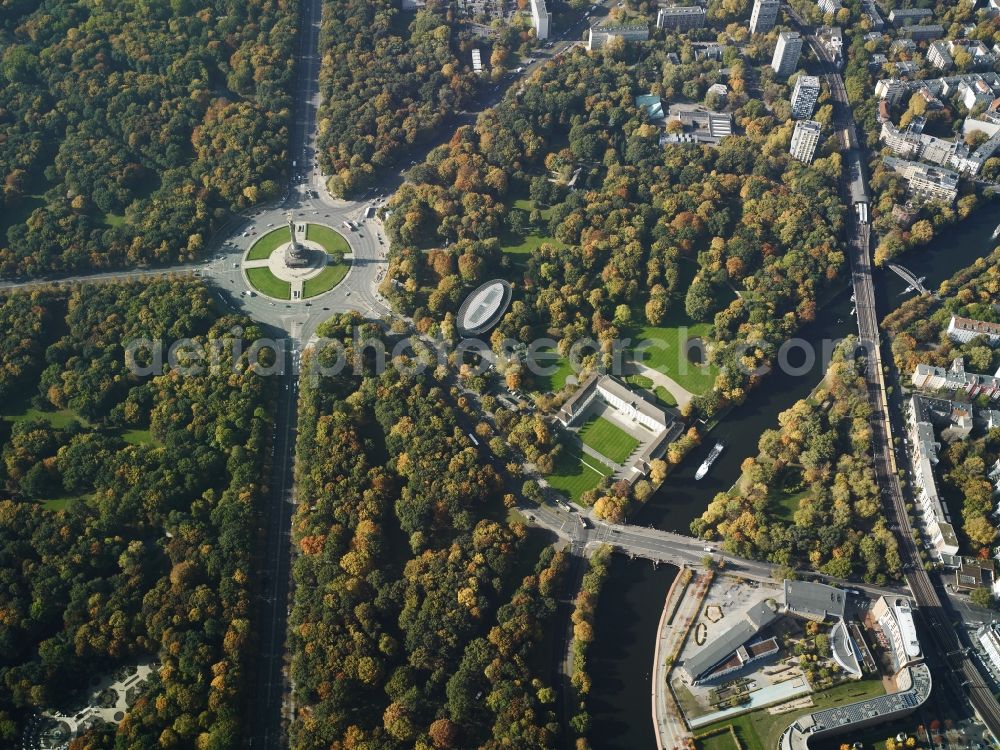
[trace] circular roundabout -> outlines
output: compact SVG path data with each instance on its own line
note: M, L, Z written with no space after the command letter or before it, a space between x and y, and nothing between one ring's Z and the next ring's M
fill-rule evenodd
M269 231L254 242L243 257L242 270L246 282L253 291L271 299L296 302L307 300L330 291L342 281L350 268L351 249L347 240L341 233L326 225L294 220L288 216L288 224Z

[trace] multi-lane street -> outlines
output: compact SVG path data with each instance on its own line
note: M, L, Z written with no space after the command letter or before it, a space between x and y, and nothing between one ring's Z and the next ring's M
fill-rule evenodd
M835 107L835 117L847 167L844 190L847 200L857 208L860 201L866 208L852 213L849 234L851 268L860 343L868 352L867 387L872 410L871 420L874 464L887 518L897 530L900 551L906 570L905 579L933 641L929 646L935 648L950 671L935 676L948 682L953 694L965 693L981 719L995 737L1000 737L1000 705L958 636L959 626L949 613L929 574L925 571L906 511L906 499L900 482L892 436L893 420L887 395L872 271L870 230L867 221L868 190L864 177L863 151L856 135L854 117L841 76L824 48L793 10L787 9L821 64Z

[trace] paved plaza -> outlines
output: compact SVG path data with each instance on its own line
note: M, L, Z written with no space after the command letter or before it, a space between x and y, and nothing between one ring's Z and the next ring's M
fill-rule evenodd
M63 750L69 746L70 741L90 728L106 724L117 725L147 686L149 677L156 666L154 661L141 664L126 666L102 678L95 677L80 705L65 711L49 710L32 719L26 729L23 744L24 750Z

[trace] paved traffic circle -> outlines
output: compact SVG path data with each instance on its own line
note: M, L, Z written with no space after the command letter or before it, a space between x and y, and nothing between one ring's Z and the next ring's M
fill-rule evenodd
M322 224L297 221L289 217L289 225L272 230L255 241L248 249L241 264L244 280L251 289L265 297L280 301L300 302L328 292L343 280L349 270L352 257L351 248L346 238L332 227Z

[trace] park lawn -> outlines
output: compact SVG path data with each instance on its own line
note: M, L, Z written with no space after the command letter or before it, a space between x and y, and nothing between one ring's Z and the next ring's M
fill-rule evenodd
M286 300L291 298L291 287L290 283L277 278L268 267L246 268L247 277L251 285L261 293L273 298Z
M344 236L332 228L323 225L313 224L307 224L306 231L306 239L318 243L330 254L338 254L343 256L351 253L350 245Z
M317 275L303 282L303 290L302 294L303 298L309 298L326 292L330 290L340 283L347 274L349 267L349 263L338 263L327 266Z
M500 238L500 245L502 252L512 256L515 267L523 271L531 254L543 244L548 243L559 248L565 248L566 244L556 238L548 236L547 229L543 226L530 228L526 234L520 236L505 229ZM513 201L510 207L522 210L529 214L535 207L534 202L527 198L520 198ZM539 208L542 224L547 224L552 208Z
M54 512L65 510L71 505L77 502L83 501L87 501L92 498L94 493L87 493L79 495L55 498L47 500L41 502L42 507L46 510Z
M583 455L567 445L560 454L554 465L553 472L546 477L547 482L555 489L567 495L574 501L578 501L583 492L592 489L600 484L604 477L610 474L610 468L604 466L598 461ZM598 467L605 472L598 471Z
M287 227L279 227L260 237L252 246L247 256L247 260L260 260L268 258L275 249L289 241L289 232Z
M604 418L598 416L589 418L580 431L580 436L584 443L616 463L621 465L639 445L640 441L636 439L623 430Z
M150 445L155 442L149 429L130 429L124 431L121 436L126 443L133 445Z
M535 386L533 390L540 393L557 392L565 387L567 378L574 374L569 360L563 357L554 349L547 347L534 352L533 361L546 370L551 367L555 368L552 373L546 374L531 372L530 366L528 370L532 384Z
M671 392L662 386L657 386L654 391L655 395L662 406L673 407L678 407L678 402Z
M648 377L638 374L632 374L625 377L625 381L630 384L642 389L651 390L653 386L653 381Z
M730 732L724 732L702 739L696 739L696 746L697 750L741 750L737 743Z
M125 220L125 216L116 214L109 212L103 213L102 220L103 224L108 227L115 227L124 224Z
M745 750L773 750L785 729L797 718L805 713L856 702L868 698L886 694L881 680L865 680L860 682L850 681L812 695L814 706L803 709L775 715L769 714L766 708L760 709L698 729L699 734L706 733L710 730L723 725L732 724Z
M698 338L707 339L712 326L708 323L695 323L682 312L669 313L664 324L659 326L633 326L628 333L634 347L644 342L650 342L650 346L643 351L642 362L647 366L662 372L691 393L701 395L712 389L718 372L717 368L709 364L700 365L688 360L686 346L688 341Z
M53 429L66 429L72 422L77 421L85 425L90 424L74 410L68 409L48 411L22 405L22 406L4 414L2 418L11 423L30 421L40 421L47 422Z
M779 518L789 522L793 522L795 513L799 508L801 499L810 494L810 490L807 488L802 490L794 492L777 492L773 494L774 504L771 506L775 515Z
M791 467L784 467L774 479L768 493L768 507L771 514L790 523L794 521L794 515L799 507L800 500L810 494L810 487L803 482L801 470Z

